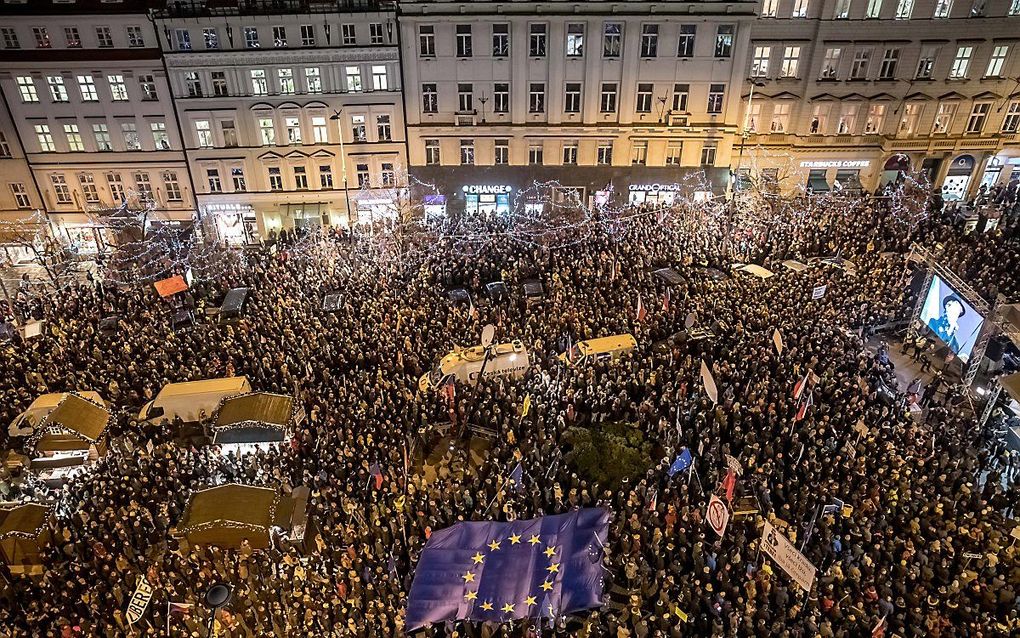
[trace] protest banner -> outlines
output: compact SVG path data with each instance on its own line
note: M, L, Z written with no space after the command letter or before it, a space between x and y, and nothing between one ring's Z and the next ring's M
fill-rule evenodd
M769 522L765 522L759 548L768 555L801 587L806 591L810 591L816 575L816 569L807 559L792 543Z
M707 508L706 518L710 526L721 539L722 539L730 517L730 513L725 504L719 497L713 494L710 498Z
M137 587L129 601L126 613L128 624L132 625L139 621L144 614L154 594L154 589L149 583L145 576L141 576Z
M812 295L812 300L816 300L821 298L825 295L827 287L826 285L821 285L813 288Z

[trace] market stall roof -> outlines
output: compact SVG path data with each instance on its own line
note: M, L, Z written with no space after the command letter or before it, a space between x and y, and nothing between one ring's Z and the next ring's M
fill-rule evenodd
M1020 303L1001 305L999 311L1002 321L1003 331L1017 347L1020 347Z
M1015 400L1020 401L1020 372L1011 374L998 378L999 383L1009 396Z
M51 508L37 503L28 503L9 509L0 509L0 541L15 536L35 538L39 535L49 515Z
M801 272L810 268L808 265L796 260L789 259L782 262L782 265L787 268L796 272Z
M111 414L106 408L74 393L68 393L60 402L38 425L36 450L43 451L78 449L82 447L81 442L94 443L102 438L110 422Z
M210 488L193 493L178 528L181 532L187 532L208 524L236 524L268 529L275 525L285 526L280 523L289 519L289 512L283 512L279 506L281 498L275 489L241 485L232 483Z
M290 422L293 415L294 401L293 397L263 392L255 392L227 398L222 401L217 412L214 417L214 427L225 427L245 423L272 425L285 428Z
M776 274L758 265L752 264L742 264L738 263L733 265L733 269L750 274L754 275L763 279L768 279Z

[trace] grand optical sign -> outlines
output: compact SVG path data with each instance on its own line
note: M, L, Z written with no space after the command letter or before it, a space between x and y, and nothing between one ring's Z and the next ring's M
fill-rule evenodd
M634 192L640 191L647 192L679 192L681 189L681 185L676 183L665 184L652 183L654 184L633 184L629 186L629 191Z
M799 167L812 169L821 168L866 168L870 166L870 160L821 160L817 161L802 161Z
M512 187L508 185L466 185L462 187L463 192L469 194L507 194L512 191Z

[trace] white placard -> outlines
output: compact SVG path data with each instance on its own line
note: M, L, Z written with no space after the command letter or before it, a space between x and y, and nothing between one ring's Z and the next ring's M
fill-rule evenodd
M815 300L822 298L825 294L827 286L826 285L823 285L813 288L812 299Z
M130 626L139 621L146 611L154 592L154 590L147 580L145 576L141 576L138 585L129 602L126 615Z
M730 513L725 504L719 497L713 494L711 497L707 507L706 519L713 530L722 538L730 518Z
M810 591L816 574L816 569L796 547L791 543L787 537L780 532L766 520L760 543L761 550L771 557L795 581L806 591Z

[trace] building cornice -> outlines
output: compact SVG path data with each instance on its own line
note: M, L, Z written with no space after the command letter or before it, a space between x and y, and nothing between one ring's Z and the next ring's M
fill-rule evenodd
M334 63L357 62L391 62L399 60L397 46L385 47L334 48L328 49L222 51L216 50L205 52L165 53L166 64L170 68L221 67L252 67L309 63Z

